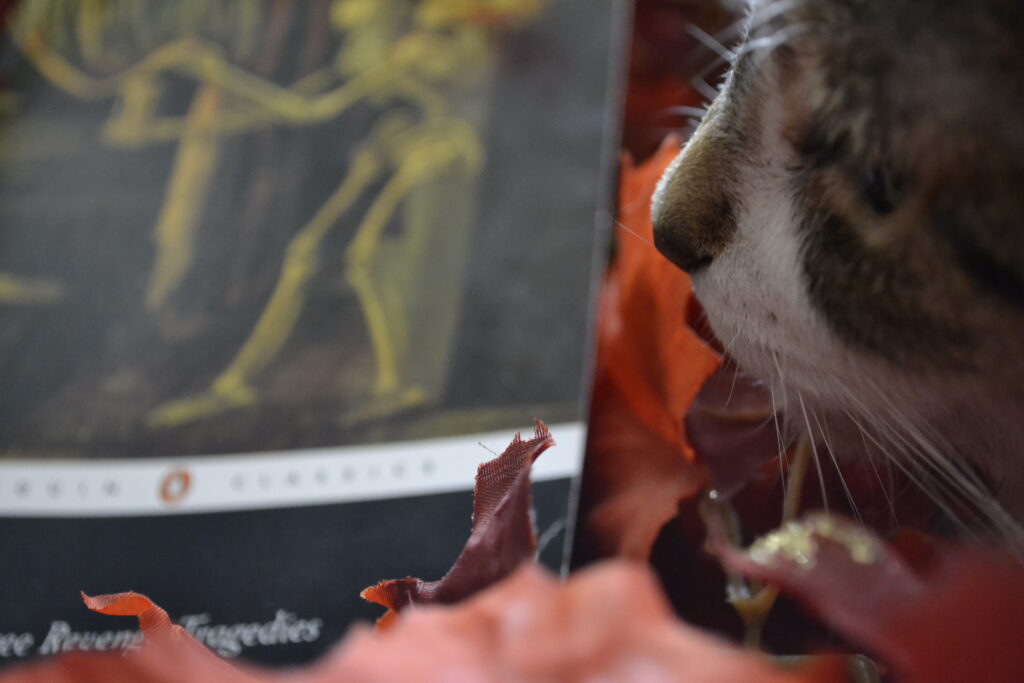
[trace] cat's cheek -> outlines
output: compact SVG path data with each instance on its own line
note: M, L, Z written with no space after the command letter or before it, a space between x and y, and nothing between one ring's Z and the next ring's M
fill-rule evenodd
M800 300L799 290L800 284L795 273L784 271L774 259L759 259L758 254L765 254L764 245L740 239L719 259L692 277L694 293L702 305L709 327L738 365L751 375L768 382L784 382L800 393L810 395L822 393L822 369L839 365L833 348L807 303Z
M742 310L746 307L738 292L730 290L728 270L713 262L710 266L690 275L695 297L700 302L707 323L717 340L727 347L727 351L732 355L738 350L742 352L743 348L747 346L746 334L750 327L744 324Z

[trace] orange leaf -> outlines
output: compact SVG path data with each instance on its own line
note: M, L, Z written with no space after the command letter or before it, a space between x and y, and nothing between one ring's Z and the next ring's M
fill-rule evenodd
M132 592L94 596L81 595L86 606L97 612L109 615L137 617L147 640L138 651L123 653L68 653L57 658L14 670L1 676L0 683L106 683L110 681L131 681L137 683L177 683L181 681L216 681L220 683L254 683L266 679L245 667L232 666L219 658L194 639L181 627L172 623L167 613L145 596Z
M610 271L600 327L599 372L606 372L631 405L636 416L655 434L668 444L690 453L683 439L683 416L705 380L719 366L720 358L686 325L686 314L693 293L688 275L662 256L653 246L653 228L651 220L651 197L662 172L679 152L679 138L669 137L654 157L637 168L625 158L620 182L619 223L629 232L620 232L619 253Z
M698 490L704 479L704 470L693 465L693 455L684 438L683 418L703 383L719 364L719 357L687 326L686 315L692 296L689 278L654 249L650 209L651 196L662 172L678 152L678 139L669 139L652 159L636 168L628 158L624 159L620 182L618 254L605 283L600 312L598 356L588 442L581 519L582 556L614 554L639 559L647 557L661 527L677 513L679 502Z
M192 641L156 639L126 656L110 653L93 656L78 653L31 665L0 675L0 683L104 683L109 680L142 683L202 682L231 683L330 683L340 681L386 682L412 680L525 680L688 681L698 683L824 683L840 680L831 669L790 673L777 669L764 658L682 624L673 614L648 568L618 560L577 573L564 583L534 565L525 565L506 580L455 606L431 605L412 610L383 635L365 626L355 627L343 643L310 669L281 673L225 663Z
M343 680L379 681L406 680L532 680L691 681L697 683L788 683L838 680L832 671L794 673L777 670L766 659L704 634L676 619L648 568L617 560L574 574L565 584L534 565L525 565L505 581L454 607L428 606L409 611L392 629L382 635L365 628L354 630L342 647L311 671L310 681Z
M165 610L156 605L146 596L133 592L126 592L101 595L92 597L82 592L81 596L88 609L104 614L122 616L134 616L138 618L140 626L148 638L166 636L191 638L186 631L179 626L173 624Z

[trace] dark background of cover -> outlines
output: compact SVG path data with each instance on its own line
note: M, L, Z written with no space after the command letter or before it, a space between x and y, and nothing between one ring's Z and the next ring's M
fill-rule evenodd
M608 236L594 220L615 169L606 132L616 130L608 93L609 64L624 56L613 31L626 21L615 0L554 0L534 24L498 36L498 68L489 91L484 137L487 161L478 182L472 249L450 379L439 404L355 427L339 425L339 400L313 391L291 393L285 403L264 403L155 433L121 417L154 399L169 400L203 390L238 350L266 303L289 233L277 226L301 226L337 185L347 168L347 151L373 121L376 112L358 108L341 119L301 128L281 126L227 139L222 145L217 187L204 211L204 222L228 227L203 233L202 252L172 305L184 315L205 315L203 333L170 345L149 322L141 301L153 257L152 228L163 197L176 146L160 145L130 151L109 148L99 137L112 102L82 102L44 82L10 45L0 48L0 76L52 132L46 154L59 154L65 138L75 151L66 165L38 162L0 169L0 271L36 276L59 275L68 295L56 309L5 306L0 313L0 452L63 457L126 457L196 455L317 447L529 426L534 416L552 423L578 419L587 365L587 327L592 295L594 253L603 251ZM362 317L352 296L344 300L320 294L310 299L278 365L303 350L347 346L343 354L359 353ZM136 397L108 398L96 388L128 364L153 381ZM285 83L302 71L294 63L300 58L285 52L277 71L264 75ZM0 149L18 149L19 123L0 127ZM326 364L333 374L360 370L337 349ZM269 178L280 185L266 207L252 189ZM330 293L337 270L322 266L316 291ZM340 229L324 247L325 255L340 253L349 234ZM310 366L309 385L317 384L327 370ZM178 82L182 107L195 86ZM303 45L301 22L288 44ZM241 281L245 296L230 303Z
M359 599L358 592L382 579L415 576L429 581L440 578L456 558L469 533L472 495L466 492L388 500L310 507L209 514L119 518L67 519L3 519L0 523L0 633L33 633L37 651L53 619L68 622L75 632L136 629L136 619L93 614L82 605L78 591L95 594L133 590L149 595L176 620L185 614L209 613L213 625L272 621L277 609L284 609L301 619L320 618L326 622L319 639L311 643L261 646L243 651L242 659L280 665L318 657L344 634L351 620L374 621L385 609ZM564 517L570 487L568 479L534 484L533 491L538 528L542 532ZM541 559L556 570L561 561L564 532L549 541ZM0 668L25 660L0 658Z
M565 415L537 414L550 422L581 417L587 382L588 316L592 300L594 251L605 248L595 217L611 180L614 144L604 132L615 129L608 91L608 66L621 60L625 3L603 0L555 2L539 26L507 40L495 87L487 140L491 161L482 177L477 233L460 340L446 404L459 409L490 405L528 414L538 405L566 405ZM323 636L314 644L257 648L242 656L258 661L280 663L304 661L321 653L356 618L375 618L381 611L360 601L358 590L380 579L412 575L434 580L447 571L470 531L470 492L305 508L162 517L83 519L0 519L0 632L33 632L38 646L52 619L67 620L76 631L131 628L131 620L90 614L79 602L78 591L101 592L136 590L148 593L175 617L209 611L214 623L265 622L281 607L303 618L319 617L329 622ZM566 515L571 484L566 480L535 486L538 525L541 532ZM32 385L31 373L47 369L2 366L7 387L0 397L8 409L19 400L9 389L12 380ZM562 562L562 534L549 543L543 558L553 568ZM39 343L87 345L91 340L73 339L73 326ZM74 236L63 248L74 249Z

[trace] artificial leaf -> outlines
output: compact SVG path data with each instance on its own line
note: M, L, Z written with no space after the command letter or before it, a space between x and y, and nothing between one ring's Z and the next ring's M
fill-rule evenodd
M167 635L173 638L192 638L182 627L173 624L165 610L156 605L147 596L134 592L127 592L90 596L82 592L81 596L86 606L93 611L108 615L127 616L134 616L138 618L140 627L147 637L161 637Z
M144 644L139 651L124 653L67 653L58 657L13 669L0 675L0 683L109 683L113 682L150 683L257 683L275 681L280 679L242 665L232 664L220 659L197 642L180 640L161 640Z
M775 413L770 394L764 385L743 373L732 362L728 361L706 381L686 415L687 436L700 461L707 467L709 483L721 499L731 498L769 461L778 457L784 445L779 434L779 418Z
M145 596L132 591L91 597L83 593L82 597L87 607L102 614L137 617L146 641L139 650L122 653L67 653L55 658L13 670L0 676L0 683L106 683L110 681L130 681L142 683L179 683L183 681L216 681L220 683L255 683L264 679L253 670L229 664L218 657L189 635L182 627L172 623L167 613Z
M1017 563L961 547L935 544L925 552L917 539L910 551L886 544L865 527L848 520L818 514L790 524L754 544L745 552L721 543L714 543L715 551L729 568L760 580L774 582L809 605L826 622L850 640L862 646L897 671L899 681L906 683L1015 682L1024 676L1024 651L1019 644L1024 622L1024 571Z
M692 295L688 277L654 249L649 203L659 176L678 152L678 139L668 140L653 158L636 168L628 158L624 159L620 181L618 253L604 284L600 309L598 353L582 501L579 557L617 555L639 559L647 557L661 527L676 514L680 500L693 494L703 484L703 470L695 466L683 435L683 417L702 384L719 363L717 355L686 325L687 307Z
M620 179L619 214L620 233L619 252L608 274L599 332L598 372L606 372L640 420L664 442L685 450L682 419L704 381L719 364L719 358L693 332L685 322L692 293L689 277L654 249L651 215L651 196L663 171L679 152L679 138L669 137L651 160L637 167L625 158Z
M411 611L385 633L362 626L355 627L341 645L307 670L282 673L238 666L219 660L194 640L171 638L169 629L149 640L138 652L68 655L0 675L0 683L97 683L111 681L155 683L216 681L222 683L326 683L342 681L387 682L393 681L520 680L687 681L691 683L824 683L841 680L832 668L794 672L779 670L763 657L728 644L676 620L648 568L616 560L578 573L564 583L534 565L524 565L514 575L456 606L430 605Z
M622 396L606 386L603 380L596 383L588 439L586 468L580 507L578 543L574 558L577 562L607 556L625 557L638 560L647 558L662 527L677 514L681 500L694 495L705 483L704 469L686 461L679 449L666 444L648 431L631 412Z
M472 532L463 550L448 573L438 581L424 581L414 578L388 580L366 589L361 594L364 599L386 606L390 610L383 618L383 626L392 621L394 613L412 603L450 603L464 598L509 575L520 564L533 558L536 548L536 539L531 517L531 503L529 477L531 465L537 457L555 443L545 424L537 420L533 438L525 441L518 435L500 456L479 466L476 477Z
M350 635L344 646L312 672L317 680L564 680L729 682L760 683L830 680L829 674L789 673L778 670L760 656L746 652L683 624L674 617L650 572L641 566L616 560L576 573L564 584L535 566L525 566L506 581L455 607L427 607L408 612L395 627L382 635L362 628Z

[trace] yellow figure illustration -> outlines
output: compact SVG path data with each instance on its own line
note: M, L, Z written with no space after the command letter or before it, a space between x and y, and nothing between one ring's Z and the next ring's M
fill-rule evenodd
M471 182L483 165L477 109L491 68L493 28L528 20L541 11L542 0L333 0L329 17L341 41L331 63L284 87L237 66L231 55L256 49L255 31L265 8L260 0L163 2L49 0L25 4L12 30L20 49L50 82L80 99L113 99L115 106L102 134L109 143L127 148L171 142L178 144L163 204L153 228L156 256L145 296L146 309L159 316L171 295L186 281L201 241L205 203L217 180L218 153L225 138L270 126L307 126L337 118L358 104L379 112L333 193L292 236L284 254L277 282L249 336L205 391L160 405L147 418L153 428L180 425L259 401L258 380L288 342L305 305L311 282L324 261L337 264L360 304L376 363L371 400L362 411L367 417L422 403L439 389L452 340L471 211ZM136 43L153 44L141 57L107 77L93 77L87 67L118 63L117 37L133 26ZM167 75L195 82L191 103L183 117L159 115ZM324 241L357 206L366 206L345 252L333 260L323 253ZM447 320L420 320L438 296L448 297ZM200 37L198 26L220 25L230 37L217 41ZM65 56L63 46L77 45L77 62ZM433 273L438 262L451 272ZM397 220L401 231L387 230Z
M61 300L64 295L64 289L62 283L50 279L38 278L29 278L0 272L0 304L27 306L49 305L54 304Z

